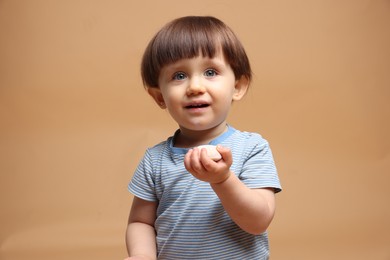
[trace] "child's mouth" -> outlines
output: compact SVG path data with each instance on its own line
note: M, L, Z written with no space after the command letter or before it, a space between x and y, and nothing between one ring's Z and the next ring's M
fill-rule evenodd
M209 105L209 104L191 104L193 105L189 105L184 108L190 109L203 108L210 106Z

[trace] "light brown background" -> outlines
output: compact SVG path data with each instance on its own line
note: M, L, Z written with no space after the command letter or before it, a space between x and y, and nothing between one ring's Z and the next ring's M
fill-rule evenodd
M277 197L277 214L270 230L272 260L293 259L390 259L390 138L390 4L389 0L249 1L150 1L100 0L94 1L0 0L0 260L39 259L121 259L125 256L124 235L131 197L125 188L145 149L172 134L177 127L167 114L156 106L143 90L139 74L140 58L147 42L160 27L173 18L186 15L215 15L232 27L246 47L255 75L251 90L244 100L235 104L229 122L238 129L259 132L270 141L284 189Z

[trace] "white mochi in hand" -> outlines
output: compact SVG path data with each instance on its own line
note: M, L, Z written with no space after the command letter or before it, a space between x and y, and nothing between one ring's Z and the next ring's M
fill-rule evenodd
M221 159L222 158L221 154L217 151L216 146L212 145L201 145L199 146L198 147L199 151L201 151L203 147L204 148L205 148L207 152L207 154L212 160L217 161Z

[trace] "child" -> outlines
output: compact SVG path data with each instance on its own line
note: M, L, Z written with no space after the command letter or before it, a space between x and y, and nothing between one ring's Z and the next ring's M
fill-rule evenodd
M144 84L149 94L162 109L166 108L179 127L173 136L146 151L129 185L129 191L135 195L130 213L126 237L127 248L131 259L219 259L268 259L269 251L266 231L273 218L275 209L275 193L281 190L271 151L266 140L256 133L242 132L228 125L226 121L232 102L240 100L246 93L251 80L251 71L249 61L241 44L229 27L215 17L197 17L192 16L176 19L169 23L158 32L147 47L142 60L141 71ZM215 145L222 159L214 161L208 156L208 150L196 148L204 144Z

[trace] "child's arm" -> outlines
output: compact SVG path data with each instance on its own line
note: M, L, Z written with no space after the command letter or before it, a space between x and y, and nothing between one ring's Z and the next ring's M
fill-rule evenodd
M275 210L275 202L274 191L270 189L250 189L243 184L232 172L228 178L228 179L221 183L211 184L211 186L220 199L222 204L229 215L235 223L248 233L255 234L260 234L266 231L273 218Z
M245 231L252 234L260 234L266 231L273 218L275 210L275 199L273 189L250 189L241 182L236 175L229 170L232 163L232 158L231 151L226 148L218 147L218 151L222 156L222 160L215 162L207 157L206 151L202 149L200 153L196 148L188 152L185 158L185 163L186 169L192 173L197 178L203 181L209 182L211 186L220 199L223 206L233 221Z
M154 226L154 222L156 217L156 213L157 203L144 200L134 197L131 210L129 217L127 230L126 233L126 242L128 254L135 259L155 260L157 255L156 244L156 236Z

